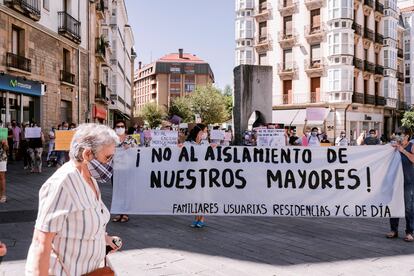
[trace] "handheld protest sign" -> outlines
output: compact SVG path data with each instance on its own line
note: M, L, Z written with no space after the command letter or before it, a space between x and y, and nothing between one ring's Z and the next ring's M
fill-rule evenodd
M71 142L75 133L75 131L73 130L56 130L55 135L56 135L55 142L55 150L58 151L69 151Z

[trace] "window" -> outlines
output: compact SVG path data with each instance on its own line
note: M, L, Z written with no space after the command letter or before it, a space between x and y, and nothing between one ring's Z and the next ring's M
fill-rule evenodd
M329 51L329 55L353 55L353 49L354 49L352 33L344 32L333 32L335 33L330 33L328 36Z
M267 37L267 22L263 22L259 23L259 35L262 39L262 37L265 38Z
M181 69L179 65L172 65L170 68L170 72L173 73L181 73Z
M21 29L14 26L12 28L12 53L16 55L24 56L25 52L24 41L24 30Z
M353 0L328 0L328 14L329 20L334 19L349 18L353 19Z
M188 84L194 84L195 82L195 75L185 75L185 83Z
M328 72L328 81L329 91L353 91L353 71L352 67L349 69L329 69Z
M69 50L65 49L63 49L63 71L67 72L71 72L71 63L70 54Z
M287 36L291 36L292 34L292 16L287 16L283 18L284 35Z
M195 84L185 84L185 92L193 92L195 89Z
M171 74L170 77L170 82L173 83L180 83L181 81L181 75L179 74Z
M314 9L316 10L311 10L310 14L311 18L311 23L310 21L311 27L311 32L314 31L319 30L320 28L320 9Z
M405 75L408 76L410 75L410 64L405 64Z
M253 62L252 56L252 52L251 50L247 50L246 53L246 63L248 64L252 64Z
M311 45L311 60L314 61L319 61L321 60L320 51L320 44L316 45Z
M267 54L259 54L259 65L268 65L267 58Z
M385 49L384 52L384 67L390 68L395 70L396 68L397 70L397 66L396 62L397 58L397 54L395 50L396 49Z
M49 9L49 0L43 0L43 8L49 11L50 7Z
M293 68L293 60L292 49L285 49L283 53L283 60L284 64L283 69L286 70L292 70Z

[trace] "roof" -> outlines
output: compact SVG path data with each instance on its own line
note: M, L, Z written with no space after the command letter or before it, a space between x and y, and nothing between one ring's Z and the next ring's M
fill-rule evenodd
M205 61L199 58L195 55L187 53L183 53L183 57L181 58L180 58L178 53L171 53L164 56L157 60L157 61L164 62L182 62L201 63L206 63Z

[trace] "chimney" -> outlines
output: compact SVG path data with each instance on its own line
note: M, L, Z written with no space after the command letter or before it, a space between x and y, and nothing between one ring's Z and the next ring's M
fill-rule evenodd
M140 70L142 67L142 63L140 60L138 63L138 69Z
M183 50L181 47L179 50L179 58L182 59L183 57Z

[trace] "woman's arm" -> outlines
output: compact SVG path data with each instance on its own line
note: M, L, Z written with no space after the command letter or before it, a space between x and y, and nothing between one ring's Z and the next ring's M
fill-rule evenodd
M47 276L48 274L50 257L52 249L52 242L56 234L56 233L45 232L35 229L32 244L34 252L33 253L33 266L32 270L34 275L39 276Z

